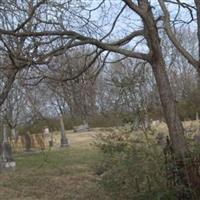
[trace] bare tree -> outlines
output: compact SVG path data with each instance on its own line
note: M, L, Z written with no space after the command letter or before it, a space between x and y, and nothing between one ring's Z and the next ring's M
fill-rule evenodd
M164 115L169 131L173 151L176 158L181 161L181 166L177 165L179 172L183 172L183 176L181 176L181 182L188 188L188 175L186 170L179 169L184 168L185 158L188 154L188 149L185 140L183 127L178 113L176 104L172 90L166 70L166 66L162 50L161 39L159 33L159 19L154 10L154 3L147 0L140 0L136 1L126 0L122 0L119 5L118 2L112 2L103 0L90 5L79 1L74 2L70 1L66 2L40 1L33 6L33 2L28 4L29 12L25 11L23 2L17 5L9 2L14 8L18 8L20 12L19 16L24 16L19 19L15 18L18 24L12 27L9 26L0 28L1 37L12 38L13 40L25 38L30 47L27 54L24 49L20 49L20 55L16 57L16 51L10 50L10 55L19 61L23 60L21 68L26 65L37 67L37 70L45 72L46 67L38 67L41 63L50 62L52 56L56 56L71 48L81 45L90 45L97 48L96 55L114 53L120 54L126 57L143 60L151 65L154 74L160 97ZM168 28L169 17L163 1L159 1L161 7L165 13L165 17L166 31L170 33ZM187 59L199 70L199 63L187 52L182 51ZM114 8L116 18L111 18L108 11ZM94 20L94 13L100 15L100 19L104 18L104 20ZM120 30L118 25L122 19L125 26ZM106 26L106 20L110 20L111 27ZM131 19L131 20L125 21L127 12ZM131 21L132 19L140 21L135 24ZM42 79L47 76L42 72ZM52 13L52 16L48 17L48 12ZM62 81L67 81L68 78L62 79ZM71 23L66 19L72 19ZM8 46L7 43L4 42L4 46ZM78 10L83 11L79 14ZM99 13L101 8L103 12ZM11 17L6 16L8 20ZM45 10L47 13L41 12ZM83 71L87 71L86 67ZM7 3L4 7L8 6Z
M198 74L200 74L200 4L198 0L194 0L195 5L194 6L191 2L189 3L185 3L178 0L173 1L169 2L176 5L179 7L179 9L175 10L177 11L177 13L174 18L171 19L170 13L167 6L166 7L165 1L161 0L159 0L159 3L164 15L163 18L163 22L166 33L171 41L177 49L188 61L197 71ZM190 50L185 47L179 40L176 34L173 30L173 29L177 27L172 27L172 25L176 23L176 21L178 21L178 17L181 12L180 13L180 7L181 8L187 9L188 13L189 13L190 19L189 21L184 21L184 19L180 20L179 21L182 21L180 22L189 26L190 23L195 23L194 20L194 12L196 12L197 20L196 19L197 30L198 50L198 55L197 57L190 52ZM171 21L173 22L171 26L171 22Z

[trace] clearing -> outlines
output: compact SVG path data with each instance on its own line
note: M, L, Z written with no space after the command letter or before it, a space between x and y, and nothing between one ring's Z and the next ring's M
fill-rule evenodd
M69 138L71 145L67 148L51 151L53 150L37 153L27 153L14 155L17 163L17 167L15 172L7 172L0 175L0 199L9 200L34 200L38 199L47 200L95 200L102 200L107 199L100 190L96 181L98 177L95 174L93 168L95 162L101 157L93 145L91 145L93 139L93 135L99 131L91 131L86 133L67 133L67 137Z

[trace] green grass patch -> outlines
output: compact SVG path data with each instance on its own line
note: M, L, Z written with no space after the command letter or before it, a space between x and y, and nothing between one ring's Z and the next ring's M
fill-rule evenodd
M17 163L17 167L15 172L8 172L0 174L1 183L0 184L0 199L18 199L22 200L27 199L40 199L45 200L54 199L58 200L65 199L74 200L78 199L82 200L87 199L97 199L102 200L107 198L101 193L101 196L98 191L100 190L96 182L96 176L91 168L101 157L98 151L94 147L87 145L75 145L73 146L53 151L47 151L36 153L15 154L15 159Z

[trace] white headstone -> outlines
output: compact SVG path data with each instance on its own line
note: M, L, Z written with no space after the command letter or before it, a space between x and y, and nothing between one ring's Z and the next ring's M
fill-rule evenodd
M44 134L47 135L49 134L49 128L47 126L44 130Z

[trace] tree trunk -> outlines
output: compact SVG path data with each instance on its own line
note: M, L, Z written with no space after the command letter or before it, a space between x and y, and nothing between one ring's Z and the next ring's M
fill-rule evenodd
M65 130L63 116L61 113L60 117L60 121L61 131L61 147L64 147L70 145L68 143L68 139L67 139L65 134Z
M15 81L16 73L17 75L17 70L12 70L12 69L8 71L8 76L7 74L8 78L6 82L0 95L0 106L3 104L7 97L9 92L10 92L11 89L14 81Z
M194 0L196 6L197 12L197 30L198 46L199 61L198 65L197 70L198 80L197 78L198 84L198 88L200 91L200 1L198 0Z
M189 153L184 136L184 130L178 113L176 104L172 90L166 70L166 67L162 52L162 49L160 43L160 39L155 19L154 18L151 7L147 0L142 0L138 2L140 7L144 12L145 10L145 15L143 16L143 20L145 33L145 37L147 41L151 56L150 61L152 68L156 81L161 102L164 113L164 116L168 127L171 145L172 153L174 157L174 164L177 171L177 176L179 180L178 185L183 187L189 191L192 179L188 174L188 171L185 162L185 160ZM191 193L188 191L186 196L184 191L179 191L177 195L178 199L191 199Z
M162 49L160 44L160 40L157 28L150 5L146 0L142 0L140 6L146 6L146 10L147 14L143 20L144 24L145 34L151 54L151 61L150 61L152 68L156 81L160 97L165 119L169 130L169 134L171 139L172 145L173 150L177 157L183 159L188 152L187 146L185 142L184 134L184 130L178 113L177 108L172 91L169 80L166 70L166 67L162 52Z
M10 162L14 160L12 156L12 152L11 145L9 144L7 131L7 127L5 124L3 127L3 138L2 153L2 158L4 162Z
M5 125L3 125L3 143L8 143L8 137L7 130L7 126Z
M180 118L178 114L176 105L172 92L171 88L166 71L165 70L165 66L163 60L158 58L158 62L152 63L152 67L157 84L158 89L163 109L166 122L169 130L169 134L172 142L172 147L175 154L183 159L187 153L188 152L184 136L184 131Z
M194 0L195 4L196 4L197 12L197 27L198 31L197 29L198 32L197 33L198 40L198 44L199 50L198 48L199 52L199 63L200 61L200 1L198 0ZM199 66L199 72L200 70L200 64Z

